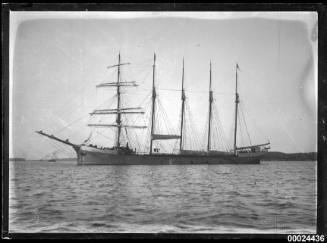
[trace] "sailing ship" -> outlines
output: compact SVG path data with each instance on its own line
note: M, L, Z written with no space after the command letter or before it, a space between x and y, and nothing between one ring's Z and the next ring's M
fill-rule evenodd
M188 164L259 164L261 155L269 150L270 142L249 146L237 147L237 131L239 98L238 87L238 73L239 67L236 63L235 73L236 71L235 100L234 145L232 150L228 151L215 151L211 150L212 103L214 99L213 95L211 75L211 61L210 64L209 102L209 115L207 145L207 151L187 150L183 148L185 113L185 101L186 97L184 87L184 59L183 62L182 83L181 96L181 108L180 133L175 135L167 134L158 134L155 127L156 119L156 101L157 95L155 82L156 78L156 55L154 53L152 69L152 99L150 133L150 147L148 153L140 153L134 149L130 148L128 144L122 146L121 139L122 129L143 129L148 127L146 126L122 124L122 115L137 114L144 114L140 107L123 107L121 100L121 87L137 86L135 81L121 81L121 66L128 65L131 63L122 63L120 53L118 54L118 63L108 68L117 68L117 82L100 83L97 87L112 87L116 89L117 106L113 109L96 109L90 115L115 115L116 119L114 124L110 124L92 123L87 125L91 127L110 128L115 128L117 133L115 145L111 147L102 147L86 143L77 144L46 133L41 130L36 132L39 134L72 147L77 152L77 165L155 165ZM157 140L179 140L179 153L160 153L158 148L154 147L152 143Z

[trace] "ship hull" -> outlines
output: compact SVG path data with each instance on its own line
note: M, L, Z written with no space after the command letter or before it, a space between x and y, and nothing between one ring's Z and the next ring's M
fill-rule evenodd
M237 157L230 155L189 155L167 154L144 155L136 154L119 154L114 151L110 152L106 152L93 150L94 151L79 150L77 153L78 157L77 162L78 165L167 165L190 164L260 164L260 158L246 157Z

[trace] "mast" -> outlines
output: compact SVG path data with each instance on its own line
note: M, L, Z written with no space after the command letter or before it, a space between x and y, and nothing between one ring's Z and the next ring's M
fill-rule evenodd
M115 109L96 109L90 113L91 116L96 115L116 115L116 121L114 124L110 124L92 123L87 126L94 127L104 128L107 127L112 127L117 128L117 135L115 143L116 143L116 148L120 148L121 144L120 142L121 130L122 128L126 129L127 128L139 128L143 129L147 126L130 125L122 124L121 116L124 115L141 114L145 113L139 109L142 107L122 107L121 100L121 87L134 87L138 86L135 81L121 81L121 71L120 66L126 65L130 65L132 63L121 63L121 58L119 52L118 59L118 64L107 66L107 68L117 68L117 81L115 82L101 83L95 87L99 88L113 87L116 88L117 94L117 105Z
M237 88L238 88L238 72L237 72L239 68L238 64L236 62L236 71L235 69L236 78L235 95L235 119L234 136L234 154L237 155L237 150L236 152L237 146L236 147L237 140L236 142L237 138L237 118L238 110L239 96Z
M120 81L120 51L119 53L118 59L117 72L117 111L120 111L120 104L121 106L120 97L120 85L118 85ZM121 113L119 112L117 112L116 118L117 130L117 134L116 147L118 148L120 147L120 143L121 125Z
M210 74L209 91L209 116L208 133L208 138L207 147L207 151L209 151L211 147L211 121L212 107L213 97L213 93L211 85L212 84L211 79L212 81L211 66L211 60L210 62Z
M180 136L180 151L183 150L183 130L184 116L185 104L185 100L186 96L185 98L184 85L184 57L183 59L183 63L182 80L182 91L181 98L182 102L181 115L181 119Z
M155 82L155 69L156 55L154 52L153 74L153 80L152 97L152 111L151 126L150 149L150 154L152 154L153 138L154 131L155 115L155 101L156 97Z

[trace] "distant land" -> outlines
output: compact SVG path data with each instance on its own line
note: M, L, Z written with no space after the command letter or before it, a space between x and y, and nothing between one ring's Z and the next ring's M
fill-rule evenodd
M73 158L57 158L51 160L60 161L73 161L77 159L76 157L71 157ZM38 161L48 161L51 159L41 159Z
M261 156L261 159L264 161L316 161L317 159L317 152L301 153L291 153L275 152L271 151L273 152L268 152Z
M9 161L26 161L26 159L24 158L9 158Z

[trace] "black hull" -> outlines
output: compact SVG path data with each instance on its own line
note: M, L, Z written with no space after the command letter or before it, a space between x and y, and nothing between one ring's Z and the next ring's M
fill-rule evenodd
M125 155L121 155L113 153L105 153L97 151L87 151L81 150L77 152L78 157L77 162L78 165L168 165L191 164L260 164L260 159L252 157L236 157L232 155L181 155L169 154L141 155L135 154Z

